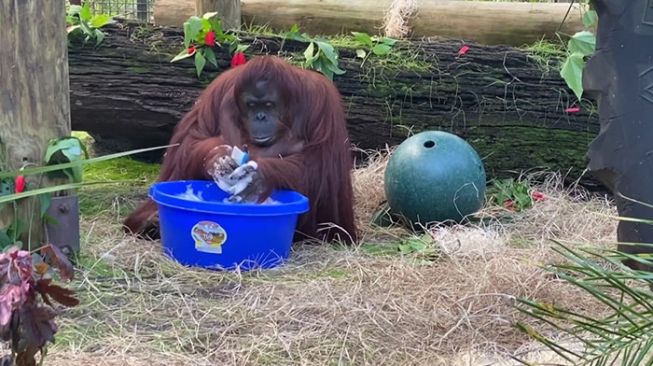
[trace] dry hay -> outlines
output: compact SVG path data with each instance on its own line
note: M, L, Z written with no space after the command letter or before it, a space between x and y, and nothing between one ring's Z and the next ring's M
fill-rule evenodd
M512 326L517 319L525 319L513 307L514 297L529 297L575 309L593 309L598 316L602 310L582 293L548 274L540 266L558 260L550 249L550 239L568 240L579 245L608 245L615 237L615 223L604 215L614 213L609 201L584 197L580 191L562 190L559 176L553 175L538 188L548 198L531 209L511 216L508 223L496 207L485 207L483 220L474 225L430 228L431 240L426 243L439 251L439 257L426 259L418 253L377 255L368 252L369 245L350 248L327 245L299 245L294 249L290 264L278 269L251 273L220 273L182 267L162 257L158 243L125 238L119 231L117 211L83 222L85 257L75 285L84 304L68 312L60 322L59 343L52 348L48 357L51 365L91 364L96 365L334 365L339 364L428 365L517 365L507 357L516 353L533 361L554 360L550 353L542 352ZM373 228L367 224L383 199L383 173L388 154L378 153L369 164L354 173L357 214L365 242L411 237L411 233Z

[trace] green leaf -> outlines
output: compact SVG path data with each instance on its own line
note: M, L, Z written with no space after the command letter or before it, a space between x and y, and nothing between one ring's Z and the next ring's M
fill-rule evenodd
M374 48L372 50L373 53L378 56L382 56L386 55L390 52L392 47L386 44L381 43L374 46Z
M201 74L204 68L206 63L206 59L202 54L204 49L203 47L200 51L195 53L195 66L198 78Z
M571 53L565 61L562 66L560 73L561 77L563 78L570 89L575 93L576 97L580 100L583 92L582 78L582 74L585 63L583 53Z
M305 63L306 66L309 67L313 64L314 60L318 57L315 56L315 43L311 42L308 46L304 52L304 56L306 60Z
M188 49L187 48L183 50L173 58L170 62L175 62L189 57L192 56L192 55L188 53Z
M373 47L373 42L371 36L366 33L358 32L352 32L352 36L353 35L355 40L369 47Z
M95 29L94 31L96 39L96 46L97 46L103 41L105 36L103 32L98 29Z
M198 42L203 41L204 38L206 33L211 30L212 26L211 22L207 19L202 19L202 28L200 33L199 31L198 37L200 37L200 40L199 38Z
M390 46L394 46L398 40L388 37L382 37L380 41L385 44L389 45Z
M218 67L217 60L214 52L213 49L209 48L206 48L204 54L204 55L208 61L216 67Z
M92 17L92 13L90 9L89 1L84 1L84 3L79 13L80 19L85 22L88 22Z
M593 54L595 50L596 40L594 34L588 31L581 31L574 34L568 42L568 52L571 54L580 53L584 56L588 56Z
M366 54L365 50L361 49L357 49L356 52L357 57L361 58L365 58Z
M44 160L47 165L51 164L78 161L89 156L82 142L77 137L67 137L63 138L50 140L46 149ZM64 171L71 179L78 182L82 180L83 171L81 165L70 169L71 173Z
M338 55L333 46L329 43L325 41L316 41L317 45L322 53L323 53L330 62L334 64L337 64Z
M197 16L193 16L188 19L189 26L189 31L191 40L192 39L196 37L197 37L198 33L203 29L203 24L204 24L203 20L199 18Z
M202 29L203 25L202 19L201 19L196 16L191 16L184 24L184 44L187 49L189 47L192 40L196 39L199 33Z
M590 27L597 23L598 21L598 15L596 11L594 10L589 10L583 14L582 20L585 27Z
M106 14L100 14L93 16L91 20L90 21L91 26L95 28L100 28L110 23L110 22L112 18L110 15Z
M70 5L70 6L67 13L70 16L72 16L80 14L82 7L81 5Z
M89 35L89 36L93 34L93 32L86 21L81 21L80 24L80 26L85 35ZM88 41L88 36L87 39Z
M187 20L183 25L184 35L184 45L186 49L190 46L190 41L191 43L192 38L190 35L190 24Z
M42 194L37 197L39 197L40 205L40 211L41 217L44 217L51 204L51 195L49 194Z
M14 243L6 231L2 230L0 230L0 249L3 249L13 244Z
M236 49L236 52L245 52L249 47L249 45L239 44Z
M336 65L332 64L328 64L328 67L331 72L337 75L341 75L345 73L346 71L341 69Z

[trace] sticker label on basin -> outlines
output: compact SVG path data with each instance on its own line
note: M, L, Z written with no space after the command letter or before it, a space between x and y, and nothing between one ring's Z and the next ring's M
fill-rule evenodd
M211 221L201 221L194 225L191 234L195 242L195 246L196 250L202 252L218 254L222 253L222 246L227 238L227 232L218 224Z

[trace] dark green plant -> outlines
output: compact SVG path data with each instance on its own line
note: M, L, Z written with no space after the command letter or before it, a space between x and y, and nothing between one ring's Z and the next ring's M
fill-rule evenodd
M567 55L561 67L560 74L567 84L575 94L580 101L583 93L582 78L583 70L585 66L587 58L595 52L596 39L594 34L588 30L584 30L576 33L568 39L566 51ZM590 0L580 0L591 8L583 14L583 23L586 28L593 27L598 21L598 16L596 12L593 8Z
M362 32L351 32L354 38L357 43L356 56L362 59L366 59L371 54L378 56L384 56L389 55L397 41L398 40L388 37L370 36L369 34Z
M532 207L533 201L530 191L531 190L527 181L510 179L498 180L493 180L491 185L488 189L488 196L491 203L503 206L514 211L520 211Z
M334 75L341 75L346 72L338 67L338 52L326 39L319 37L314 38L305 33L300 33L298 25L294 24L290 30L283 35L285 39L308 43L308 45L303 54L305 59L303 67L310 68L322 73L327 77L332 80Z
M226 46L232 55L236 53L244 52L249 46L239 44L240 40L235 35L223 32L222 23L216 12L204 13L201 18L197 16L192 16L183 24L184 34L184 49L170 61L175 62L193 56L197 75L199 77L206 65L207 61L217 67L218 66L214 48L218 47L222 48Z
M84 1L83 5L71 5L67 12L66 20L68 37L73 40L82 39L84 44L94 40L97 47L104 39L105 35L100 29L111 22L113 16L106 14L92 14L88 1Z

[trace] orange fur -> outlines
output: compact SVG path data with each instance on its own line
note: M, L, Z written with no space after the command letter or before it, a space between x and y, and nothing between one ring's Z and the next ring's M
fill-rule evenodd
M258 148L249 144L250 158L256 161L269 193L274 189L293 189L307 196L310 201L310 211L299 218L297 238L310 237L325 240L337 238L347 242L357 240L353 209L353 195L350 175L353 164L342 98L335 85L321 74L291 66L280 58L272 56L260 56L243 65L223 72L200 95L197 102L176 127L170 144L180 144L166 151L158 180L210 179L206 171L205 163L213 158L214 147L223 144L241 147L248 143L246 134L242 132L240 115L235 98L240 89L266 77L280 87L287 105L284 124L287 129L283 138L268 148ZM151 231L156 224L156 205L149 199L127 217L124 223L126 231L141 235ZM320 231L319 224L326 224L330 229Z

